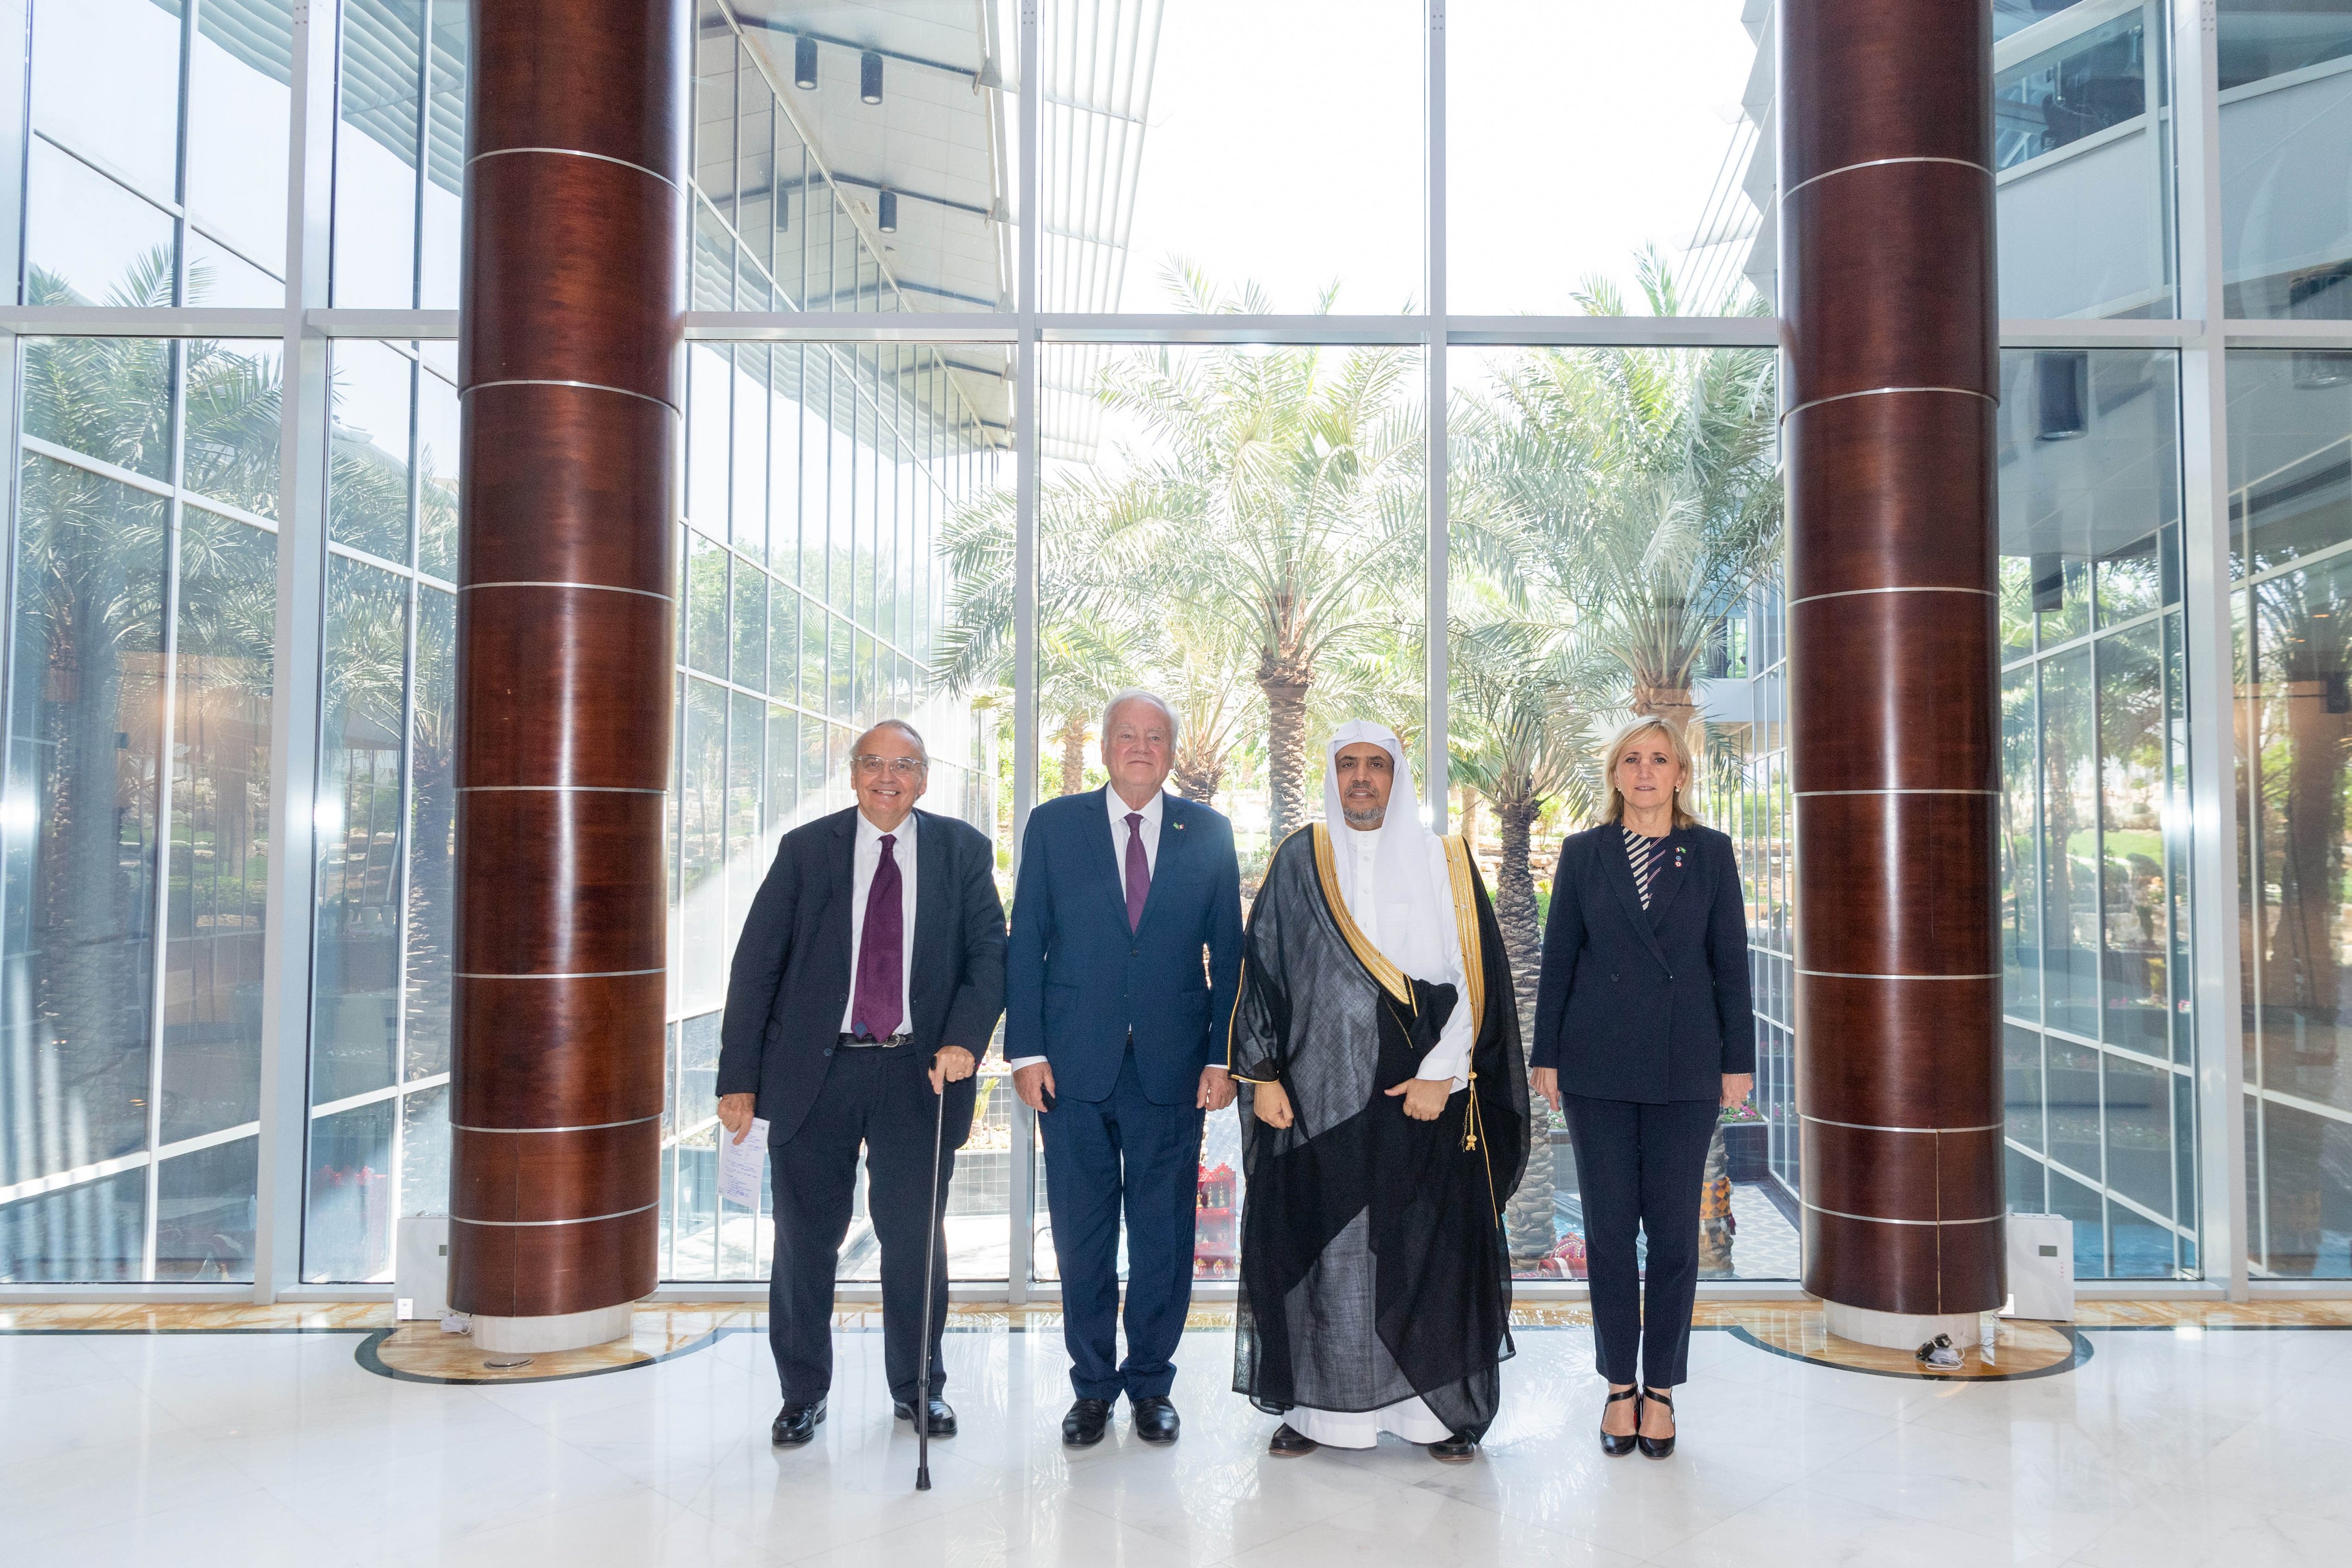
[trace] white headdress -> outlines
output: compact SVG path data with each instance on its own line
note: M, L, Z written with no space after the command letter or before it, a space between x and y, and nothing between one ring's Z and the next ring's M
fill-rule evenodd
M1368 894L1377 904L1378 946L1408 975L1437 982L1459 967L1450 895L1440 877L1443 851L1422 818L1413 777L1397 736L1386 727L1365 720L1340 725L1328 741L1325 781L1325 815L1343 896L1360 918ZM1381 826L1371 831L1380 841L1370 855L1371 888L1357 888L1360 833L1345 822L1335 762L1341 748L1361 743L1378 744L1390 753L1395 779Z

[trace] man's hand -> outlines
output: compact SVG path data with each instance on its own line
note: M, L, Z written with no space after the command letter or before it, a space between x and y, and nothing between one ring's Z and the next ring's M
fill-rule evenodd
M1286 1091L1281 1084L1275 1082L1259 1082L1252 1085L1252 1110L1255 1118L1276 1129L1286 1129L1293 1125L1295 1119L1293 1108Z
M1433 1121L1441 1114L1453 1090L1452 1079L1426 1080L1416 1078L1402 1082L1385 1092L1390 1097L1403 1096L1403 1112L1409 1118L1419 1121Z
M1045 1097L1055 1092L1055 1081L1049 1062L1041 1061L1014 1070L1013 1076L1014 1089L1022 1103L1040 1114L1046 1113Z
M1753 1087L1753 1074L1722 1074L1720 1102L1720 1106L1727 1109L1741 1104L1748 1098Z
M739 1145L751 1129L755 1115L756 1097L753 1093L732 1093L719 1097L718 1103L718 1116L722 1124L732 1136L731 1141Z
M1538 1067L1530 1071L1529 1088L1549 1104L1553 1111L1558 1112L1562 1108L1557 1069Z
M976 1070L976 1061L972 1053L964 1048L952 1046L942 1046L935 1052L933 1064L928 1074L935 1095L942 1093L945 1082L957 1082L971 1077Z
M1205 1111L1220 1111L1232 1104L1235 1097L1235 1088L1226 1069L1214 1065L1204 1067L1201 1075L1196 1102L1197 1107Z

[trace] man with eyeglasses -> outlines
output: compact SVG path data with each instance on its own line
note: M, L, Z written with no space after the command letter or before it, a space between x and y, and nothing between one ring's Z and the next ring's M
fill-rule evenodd
M838 1254L851 1218L859 1148L866 1156L868 1213L880 1249L885 1369L898 1420L927 1419L931 1437L955 1435L941 1356L947 1269L938 1269L931 1295L931 1386L919 1390L926 1246L945 1251L943 1219L954 1151L966 1140L974 1110L973 1073L1003 1009L1005 927L989 839L965 822L915 809L928 783L928 757L918 731L893 718L860 736L851 758L856 805L788 832L749 912L737 946L725 1008L717 1084L723 1135L740 1143L756 1117L768 1120L777 1236L771 1287L771 1338L784 1402L771 1428L775 1445L804 1445L824 1419L832 1372L832 1315ZM947 1096L935 1207L929 1201L940 1094Z
M1081 1448L1102 1441L1118 1396L1128 1396L1135 1437L1155 1445L1175 1441L1181 1426L1171 1393L1192 1289L1204 1113L1234 1103L1223 1046L1240 971L1242 939L1238 867L1231 822L1207 805L1163 794L1179 740L1175 713L1157 694L1133 689L1114 695L1103 714L1101 751L1108 785L1036 806L1025 828L1009 953L1005 1046L1018 1094L1040 1117L1075 1400L1061 1427L1064 1444ZM1120 1356L1119 1236L1123 1217L1127 1232L1126 1351Z

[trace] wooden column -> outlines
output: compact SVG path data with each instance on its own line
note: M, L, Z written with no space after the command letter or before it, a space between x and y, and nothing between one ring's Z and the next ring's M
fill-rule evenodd
M1989 11L1982 0L1783 0L1780 9L1781 306L1784 323L1791 749L1798 841L1797 1017L1806 1289L1832 1303L1832 1332L1905 1346L2003 1301L2003 1185L1994 828L1999 777L1994 459L1998 360Z
M474 1317L484 1349L562 1349L625 1333L628 1304L656 1285L666 969L664 811L669 768L675 639L672 542L686 213L688 0L504 0L474 7L459 361L462 425L457 779L457 903L451 1192L451 1303Z

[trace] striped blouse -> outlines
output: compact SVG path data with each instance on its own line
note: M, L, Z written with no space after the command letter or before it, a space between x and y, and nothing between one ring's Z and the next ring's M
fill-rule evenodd
M1633 877L1643 908L1647 910L1651 902L1651 887L1653 876L1667 848L1668 838L1653 838L1627 827L1622 827Z

